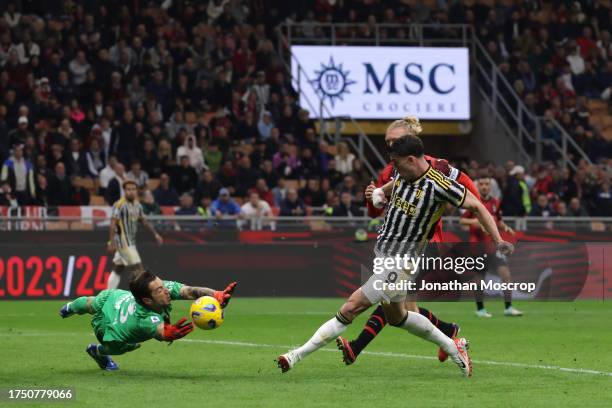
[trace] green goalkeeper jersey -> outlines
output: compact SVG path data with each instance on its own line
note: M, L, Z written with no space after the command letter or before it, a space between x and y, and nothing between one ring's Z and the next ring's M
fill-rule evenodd
M131 292L117 289L104 291L97 296L108 295L101 309L97 312L92 324L96 332L103 331L103 341L113 341L134 344L155 338L158 325L166 321L170 321L171 305L161 313L146 308L137 303ZM168 289L172 300L180 299L180 290L184 284L172 281L163 281L164 286Z

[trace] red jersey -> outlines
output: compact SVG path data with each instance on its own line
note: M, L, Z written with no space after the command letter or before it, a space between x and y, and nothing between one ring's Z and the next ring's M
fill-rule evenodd
M502 215L500 207L500 202L498 199L491 197L487 198L481 198L481 201L492 216L497 224L502 218ZM480 225L470 225L469 230L469 242L484 242L489 243L493 241L490 235L483 231ZM468 210L461 217L468 218L476 218L475 214Z
M425 160L429 162L432 167L448 177L463 185L478 198L480 198L479 194L472 180L466 174L451 166L447 160L436 158L426 155L424 156ZM389 163L379 174L376 186L381 187L391 180L394 170L393 164ZM368 215L373 218L379 217L384 212L384 208L379 209L373 206L372 202L367 202ZM442 218L436 225L434 234L430 242L442 242Z

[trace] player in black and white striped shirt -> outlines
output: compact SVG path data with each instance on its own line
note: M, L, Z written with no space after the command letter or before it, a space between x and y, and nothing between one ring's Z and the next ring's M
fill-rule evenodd
M425 159L423 143L417 136L407 134L394 142L389 152L398 176L395 181L384 225L378 237L375 253L379 256L391 257L397 254L417 256L422 253L447 203L470 210L477 215L480 222L496 243L500 251L510 254L513 250L512 244L502 240L494 220L479 200L462 186L433 169ZM335 316L321 326L304 345L278 357L277 362L282 372L286 372L308 355L337 338L357 316L374 304L381 301L389 324L406 330L441 347L460 368L465 376L471 376L472 366L467 349L467 340L463 338L451 339L445 335L426 318L418 313L407 310L404 302L408 293L403 289L386 289L382 283L394 283L402 279L411 279L408 275L414 276L415 271L386 269L381 273L372 275L368 281L353 293Z

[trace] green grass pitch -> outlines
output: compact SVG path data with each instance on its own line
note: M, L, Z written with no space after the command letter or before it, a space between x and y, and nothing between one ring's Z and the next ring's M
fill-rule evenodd
M154 340L144 343L140 350L114 358L121 370L113 373L101 371L84 351L88 343L95 342L89 324L90 316L76 316L63 320L57 314L62 303L53 301L0 302L0 387L34 388L75 387L76 401L62 403L0 402L3 406L132 407L314 407L491 407L612 406L612 303L591 301L552 303L520 302L516 305L526 313L522 318L503 318L501 303L490 301L486 304L495 317L485 320L476 318L472 303L430 303L425 305L444 319L460 322L463 334L471 340L471 354L474 361L474 376L469 379L461 377L458 368L450 362L437 362L435 346L396 328L387 327L352 367L342 365L340 353L331 346L310 356L293 370L281 376L273 361L276 356L305 341L321 323L330 318L342 303L342 299L273 299L237 298L227 307L225 325L214 331L196 330L186 338L169 346ZM189 303L181 301L174 305L173 320L187 314ZM360 332L365 314L351 326L346 334L351 337Z

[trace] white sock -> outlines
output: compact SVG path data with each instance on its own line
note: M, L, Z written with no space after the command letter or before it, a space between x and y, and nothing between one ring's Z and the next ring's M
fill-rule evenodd
M425 317L418 313L412 312L409 311L406 319L401 327L402 328L417 336L434 343L441 347L447 354L456 354L456 348L453 341L443 333Z
M109 276L107 284L107 289L114 289L118 288L121 279L120 275L113 271L112 271Z
M343 324L334 317L323 324L306 343L297 349L295 351L300 360L306 357L306 356L324 346L336 338L345 331L348 326Z

